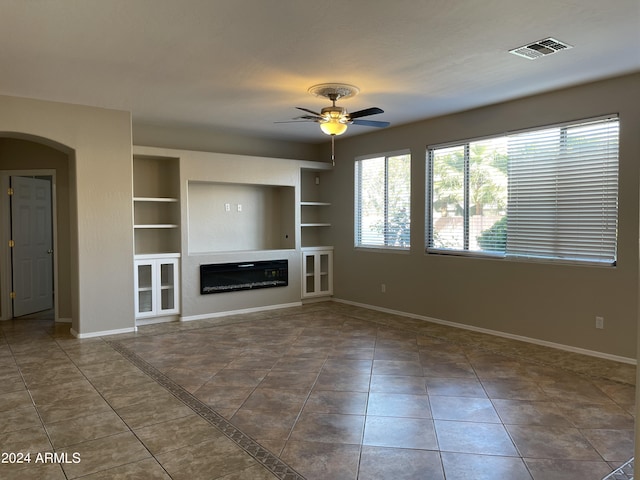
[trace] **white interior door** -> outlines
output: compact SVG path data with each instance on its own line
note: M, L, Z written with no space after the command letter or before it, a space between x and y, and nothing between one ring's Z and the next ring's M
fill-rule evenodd
M13 248L12 253L13 289L15 296L13 303L13 316L17 317L53 308L53 261L52 236L51 181L42 179L16 176L11 176L11 183L13 194L11 200L11 216Z

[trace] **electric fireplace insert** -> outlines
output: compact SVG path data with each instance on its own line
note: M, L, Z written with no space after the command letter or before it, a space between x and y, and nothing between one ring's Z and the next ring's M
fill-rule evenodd
M201 294L209 294L235 291L288 286L288 260L269 260L263 261L200 265L200 276Z

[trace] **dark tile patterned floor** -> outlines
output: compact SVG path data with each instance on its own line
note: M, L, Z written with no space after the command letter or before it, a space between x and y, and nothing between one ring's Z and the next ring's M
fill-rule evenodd
M348 479L470 479L601 480L633 456L635 367L333 302L191 322L144 326L135 334L80 340L70 337L67 326L26 319L0 323L0 451L19 452L68 454L71 461L0 464L0 478L82 478L265 479L269 478ZM71 462L73 452L79 455L81 462ZM627 464L624 478L631 478Z

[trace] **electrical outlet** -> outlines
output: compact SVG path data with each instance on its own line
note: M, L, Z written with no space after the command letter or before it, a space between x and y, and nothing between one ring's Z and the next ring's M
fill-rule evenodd
M237 206L237 210L238 212L242 212L242 204L238 204Z
M595 319L595 325L597 329L603 329L604 327L604 317L600 316L596 316Z
M381 293L386 293L386 284L382 283L381 286Z
M225 203L224 207L226 212L230 212L231 208L231 207L230 203Z

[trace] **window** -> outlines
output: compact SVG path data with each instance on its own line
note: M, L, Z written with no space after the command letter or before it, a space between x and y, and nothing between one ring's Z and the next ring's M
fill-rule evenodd
M399 249L410 249L410 196L411 158L407 151L378 157L358 159L355 163L355 243L356 247L369 247Z
M429 194L428 251L435 252L472 253L510 257L615 264L617 236L618 152L618 117L608 117L510 134L493 138L432 147L428 149Z
M507 179L506 143L504 137L465 143L465 144L431 150L432 186L433 197L432 206L432 241L429 245L437 249L472 251L503 251L501 237L494 235L489 238L488 232L493 225L500 224L506 216L507 196ZM487 235L481 235L487 230Z

